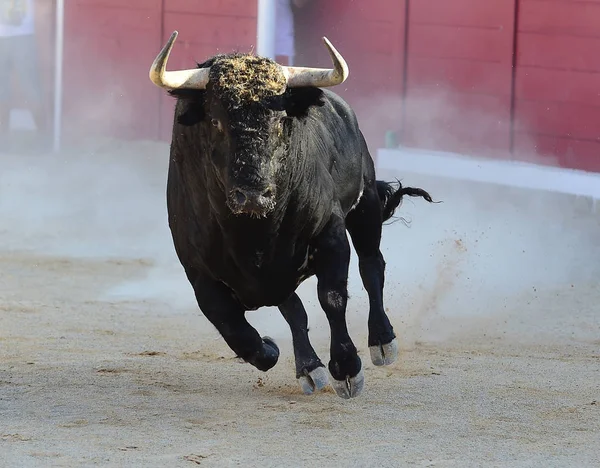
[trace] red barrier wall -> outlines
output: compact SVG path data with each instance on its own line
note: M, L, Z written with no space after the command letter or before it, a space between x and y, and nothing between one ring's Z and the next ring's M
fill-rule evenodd
M449 151L480 153L500 153L510 151L510 127L514 10L514 0L418 0L410 2L408 27L408 53L404 119L401 140L405 145Z
M76 0L65 3L64 89L64 126L67 137L83 134L110 135L121 138L156 138L159 126L158 110L159 96L148 84L148 68L160 46L161 12L162 0Z
M174 29L180 33L169 67L191 67L220 50L250 50L256 39L256 2L245 0L105 0L74 0L66 3L65 19L64 104L64 126L67 139L83 135L110 135L120 138L169 139L172 123L173 101L151 83L148 78L149 65Z
M515 152L535 150L552 164L600 172L600 0L575 1L519 0L515 97Z
M393 130L402 144L504 158L531 160L600 172L600 0L334 0L310 2L296 14L297 65L326 66L331 62L320 38L325 34L345 56L350 66L350 80L335 89L355 107L371 149L383 146L385 131ZM94 131L126 138L170 138L173 102L150 83L147 77L149 65L173 29L181 32L169 66L187 68L219 51L250 50L256 42L256 0L72 0L66 4L65 99L65 127L72 133Z
M384 12L379 28L393 31L387 37L406 38L396 40L404 49L398 54L406 60L404 67L390 67L384 58L367 59L373 74L382 75L390 83L400 83L401 94L387 92L398 88L365 82L361 89L346 97L358 112L372 147L384 146L383 128L373 128L368 124L375 118L379 127L396 131L402 144L434 149L533 161L600 172L600 5L600 0L403 0L381 0L370 5L363 18L376 15L372 10ZM376 51L381 43L371 28L363 28L360 19L338 21L335 8L350 10L367 7L357 0L337 0L331 7L325 23L315 25L306 19L299 25L317 36L335 26L346 28L347 34L338 34L336 45L345 52L359 46L372 58L368 51ZM384 98L366 103L359 98L372 92ZM363 66L363 61L349 57L351 71ZM313 50L305 50L304 60L308 62L317 57ZM390 17L403 20L390 23Z
M386 129L400 131L405 55L405 37L404 30L406 5L405 0L371 0L367 2L341 0L313 1L303 8L295 10L296 42L297 56L295 65L331 67L331 60L322 40L323 35L328 38L348 62L350 71L349 79L334 90L356 107L362 128L373 151L382 144Z

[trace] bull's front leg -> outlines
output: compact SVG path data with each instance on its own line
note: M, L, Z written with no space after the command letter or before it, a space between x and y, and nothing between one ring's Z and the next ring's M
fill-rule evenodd
M346 398L356 397L361 393L364 386L364 375L361 361L358 355L357 350L349 335L346 322L347 286L350 256L350 248L345 229L343 218L335 214L315 243L314 262L316 276L318 280L318 298L329 322L331 333L329 370L334 380L333 386L339 397Z
M223 283L204 277L193 269L186 269L186 273L195 293L199 307L208 320L213 324L236 355L260 370L267 371L277 363L279 356L279 349L272 339L265 337L261 338L257 331L247 321L245 317L245 310L233 295L231 290Z
M290 327L292 335L295 358L296 372L296 377L302 389L305 394L311 394L316 390L320 390L326 386L329 381L327 373L321 361L314 350L310 342L308 334L308 319L306 311L300 299L296 293L293 293L286 301L279 306L280 311L288 323Z

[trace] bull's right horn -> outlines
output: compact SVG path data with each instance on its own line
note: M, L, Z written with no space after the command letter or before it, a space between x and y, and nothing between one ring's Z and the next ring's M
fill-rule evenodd
M192 89L201 90L205 89L209 79L209 74L210 68L200 68L175 71L166 71L166 65L175 41L178 35L178 31L174 31L165 45L155 59L150 69L149 76L150 80L158 87L172 90L181 89Z
M335 48L327 38L323 36L323 40L331 57L334 67L333 69L281 66L287 79L287 86L290 88L311 86L318 87L328 87L338 85L344 82L347 78L349 74L348 65L340 53Z

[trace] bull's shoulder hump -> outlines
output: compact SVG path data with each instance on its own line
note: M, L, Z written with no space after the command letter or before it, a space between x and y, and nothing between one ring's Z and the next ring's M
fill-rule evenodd
M323 98L326 105L320 108L319 109L321 113L331 115L333 111L340 119L348 124L353 124L357 126L358 122L356 114L352 107L340 96L331 90L325 89Z

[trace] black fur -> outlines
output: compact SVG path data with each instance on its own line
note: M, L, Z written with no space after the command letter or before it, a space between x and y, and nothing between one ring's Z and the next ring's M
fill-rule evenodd
M167 189L168 218L175 248L195 293L200 309L219 331L235 353L261 370L267 370L277 363L279 351L272 341L261 338L245 319L245 312L264 306L278 306L292 329L297 377L306 376L322 364L309 341L306 313L295 291L301 282L315 274L318 280L318 297L331 325L331 358L329 369L335 380L342 381L356 377L361 369L361 362L346 328L345 317L350 248L346 234L348 230L358 254L362 278L370 299L369 322L369 346L381 346L390 343L396 336L383 308L383 273L385 263L379 249L382 223L391 217L405 195L422 197L431 202L430 194L420 189L398 187L375 179L374 165L353 110L334 92L316 88L288 89L281 95L265 95L258 101L246 103L216 89L210 83L205 91L171 91L176 101ZM256 211L236 210L236 190L240 187L253 193L268 188L274 192L273 202ZM205 67L217 64L227 56L219 56L199 65Z

